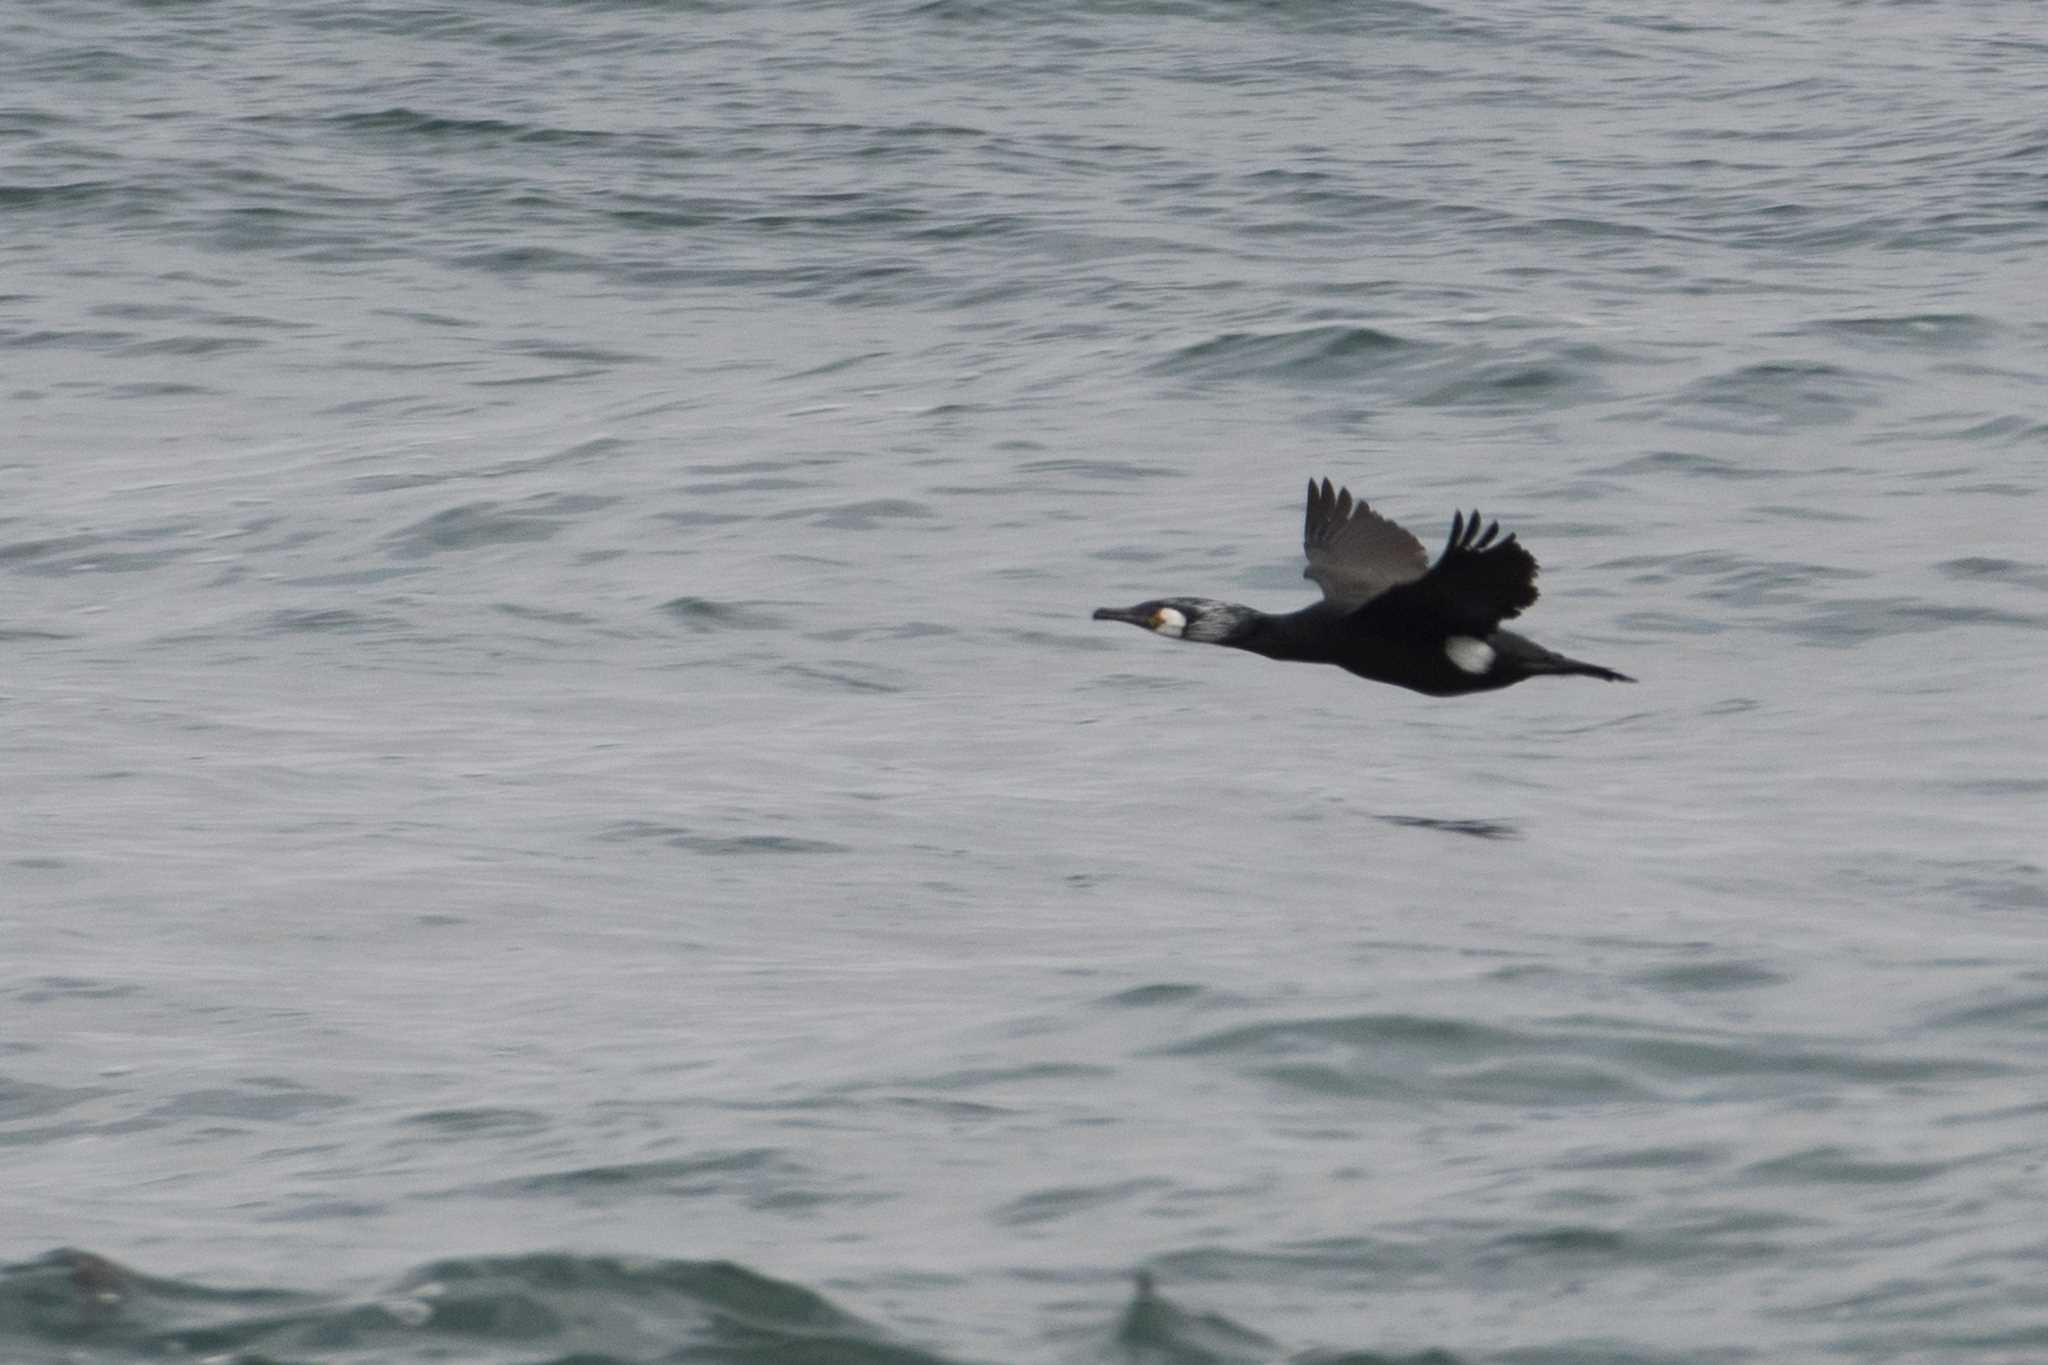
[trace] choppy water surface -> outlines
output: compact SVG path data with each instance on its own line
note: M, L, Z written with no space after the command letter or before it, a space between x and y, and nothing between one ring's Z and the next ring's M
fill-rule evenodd
M0 1053L0 1354L11 1360L1543 1362L2036 1361L2048 1355L2045 872L2048 169L2034 6L1482 4L158 4L50 0L0 16L0 740L6 1030ZM1537 639L1642 677L1633 689L1566 679L1449 703L1090 622L1090 608L1176 592L1295 605L1300 487L1328 473L1436 542L1456 505L1502 517L1545 561Z

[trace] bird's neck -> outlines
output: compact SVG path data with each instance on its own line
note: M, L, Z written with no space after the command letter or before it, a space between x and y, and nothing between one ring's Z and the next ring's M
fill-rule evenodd
M1295 612L1275 615L1244 607L1241 623L1231 636L1219 642L1276 660L1321 662L1327 658L1329 630L1333 614L1323 602Z

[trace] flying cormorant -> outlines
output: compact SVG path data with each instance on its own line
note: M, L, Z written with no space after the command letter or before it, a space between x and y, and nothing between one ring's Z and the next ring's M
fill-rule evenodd
M1275 659L1335 664L1358 676L1439 697L1499 689L1539 675L1583 675L1621 683L1635 680L1611 669L1571 659L1499 626L1535 602L1537 562L1512 534L1497 540L1498 522L1482 527L1479 513L1455 515L1446 547L1433 566L1414 535L1326 480L1309 482L1304 532L1305 576L1321 585L1323 600L1290 614L1272 615L1242 605L1189 596L1146 601L1128 609L1100 608L1093 619L1129 622L1171 639L1231 646Z

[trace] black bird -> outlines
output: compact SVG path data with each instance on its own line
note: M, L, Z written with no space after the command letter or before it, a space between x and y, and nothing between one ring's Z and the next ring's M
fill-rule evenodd
M1539 675L1581 675L1619 682L1636 681L1621 673L1561 655L1499 626L1537 601L1537 562L1512 534L1498 540L1498 522L1482 526L1478 512L1455 515L1447 544L1433 566L1414 535L1325 480L1309 482L1304 532L1305 576L1321 585L1323 600L1290 614L1271 615L1243 605L1193 597L1158 598L1127 609L1100 608L1093 619L1133 623L1169 638L1228 646L1276 659L1334 664L1359 676L1437 697L1503 688Z

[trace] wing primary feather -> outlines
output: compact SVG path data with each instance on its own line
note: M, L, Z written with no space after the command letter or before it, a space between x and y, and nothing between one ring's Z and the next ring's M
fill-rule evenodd
M1303 546L1308 563L1303 576L1319 582L1327 601L1340 605L1357 606L1395 586L1422 578L1430 568L1427 552L1415 537L1328 477L1309 480Z

